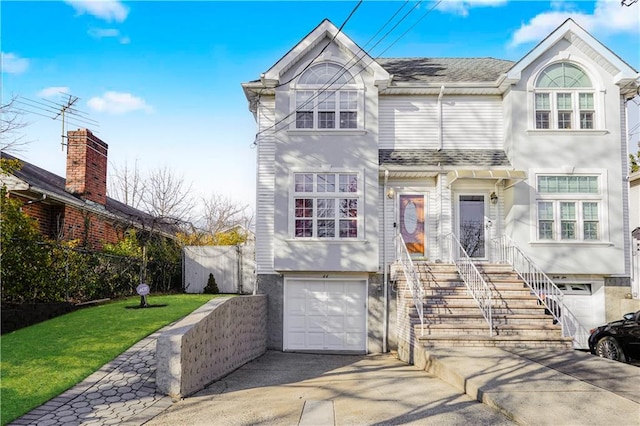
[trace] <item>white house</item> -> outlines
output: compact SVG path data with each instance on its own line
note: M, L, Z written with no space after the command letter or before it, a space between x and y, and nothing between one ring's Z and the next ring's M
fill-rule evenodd
M395 295L390 266L404 253L417 265L449 264L458 257L457 240L477 265L504 262L505 244L518 249L557 286L575 285L589 294L588 302L576 308L585 328L604 322L609 294L618 295L621 288L629 292L631 259L628 201L625 101L637 92L639 73L571 20L567 20L518 62L486 58L372 58L326 19L256 80L242 85L257 123L257 157L256 267L258 292L269 294L269 347L284 350L379 352L397 344Z

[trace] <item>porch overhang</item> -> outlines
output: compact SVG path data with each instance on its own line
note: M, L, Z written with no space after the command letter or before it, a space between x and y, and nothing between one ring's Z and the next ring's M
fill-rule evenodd
M496 183L500 182L504 182L505 189L510 187L522 181L527 179L526 172L519 170L489 169L481 169L477 170L473 169L458 169L450 171L447 175L448 186L450 186L456 181L460 179L471 179L492 180L496 180Z

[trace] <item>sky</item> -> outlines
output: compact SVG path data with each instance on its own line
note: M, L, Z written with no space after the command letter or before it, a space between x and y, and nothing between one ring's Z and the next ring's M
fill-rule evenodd
M66 157L61 145L62 124L42 108L50 102L65 103L69 94L78 99L74 106L86 121L67 124L67 130L86 126L109 145L109 170L137 164L142 173L165 166L192 186L194 198L218 195L241 205L255 206L255 124L240 83L256 80L326 17L340 27L358 3L354 1L281 1L277 2L221 1L42 1L0 1L1 94L3 105L13 96L36 103L26 109L46 116L26 112L23 118L28 125L20 131L28 144L16 156L61 176L65 175ZM398 16L417 6L386 38L368 52L373 57L491 57L517 61L569 16L634 68L640 71L640 2L624 8L619 1L565 1L445 0L439 3L410 1ZM404 2L364 0L342 30L360 46L373 46L367 43ZM630 151L637 152L638 129L633 129ZM640 113L636 108L631 115L639 121Z

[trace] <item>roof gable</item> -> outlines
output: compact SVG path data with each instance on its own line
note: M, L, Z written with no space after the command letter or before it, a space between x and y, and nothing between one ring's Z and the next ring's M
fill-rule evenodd
M639 77L639 73L575 22L569 18L561 25L530 51L507 72L507 79L510 81L520 81L523 70L530 66L533 62L559 42L564 39L575 45L592 57L596 57L605 62L600 65L610 72L614 77L614 82L618 84L623 84L629 81L633 81Z
M313 30L304 38L299 42L266 72L260 78L265 82L277 85L284 73L292 68L316 46L327 38L337 45L343 51L353 58L357 58L374 77L375 81L387 81L390 77L388 72L382 67L362 49L332 23L329 20L325 19Z

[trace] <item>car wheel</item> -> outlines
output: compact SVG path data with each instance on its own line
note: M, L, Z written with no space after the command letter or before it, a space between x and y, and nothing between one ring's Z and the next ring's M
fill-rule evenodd
M598 341L596 345L596 354L601 357L622 362L626 362L626 358L622 349L618 342L614 338L610 336L605 336Z

